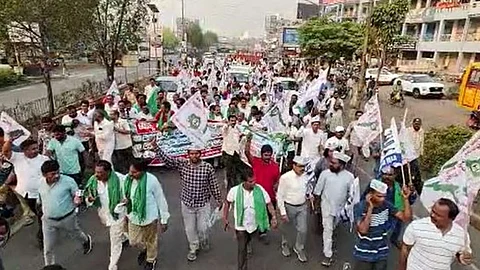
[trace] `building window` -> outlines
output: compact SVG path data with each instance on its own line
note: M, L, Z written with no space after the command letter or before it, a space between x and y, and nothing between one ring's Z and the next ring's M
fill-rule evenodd
M469 76L468 84L480 85L480 70L476 69L472 69Z

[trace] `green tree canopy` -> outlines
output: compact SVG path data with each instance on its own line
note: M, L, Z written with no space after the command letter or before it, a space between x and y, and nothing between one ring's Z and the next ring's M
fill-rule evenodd
M347 21L341 22L330 21L328 18L323 17L321 18L314 18L308 21L299 28L299 36L302 53L307 56L314 57L325 57L330 63L343 57L350 59L357 50L362 46L363 34L363 30L361 25L357 23Z
M57 0L53 1L37 0L0 0L0 28L8 30L8 42L17 42L28 43L40 61L42 71L47 90L47 96L49 103L49 112L52 117L55 109L54 105L53 92L51 84L50 69L48 65L52 50L58 49L62 49L78 42L81 38L81 34L84 29L88 28L88 22L91 21L98 0Z
M88 23L88 28L83 33L83 35L92 49L97 52L107 72L107 76L110 81L114 79L115 63L117 59L126 48L133 47L140 43L142 34L146 34L144 27L147 16L147 0L139 0L135 1L127 0L97 0L98 2L93 18Z
M167 49L175 49L179 44L179 40L176 36L174 32L169 28L164 28L163 31L163 46Z
M206 31L203 36L203 44L205 48L209 48L209 47L214 45L218 43L218 35L215 33L211 31Z
M198 49L203 47L203 43L204 41L203 36L202 29L199 24L193 23L189 24L186 30L187 34L187 39L190 44L194 47Z

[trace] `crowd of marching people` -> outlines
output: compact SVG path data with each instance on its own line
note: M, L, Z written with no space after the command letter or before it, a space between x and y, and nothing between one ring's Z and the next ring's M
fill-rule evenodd
M355 119L349 123L345 122L345 104L336 91L335 78L324 70L297 66L296 76L301 86L301 90L288 92L272 81L279 71L266 64L251 65L251 81L242 84L227 76L228 65L204 65L197 63L191 67L177 66L179 90L171 96L158 86L154 78L141 90L130 83L124 92L112 91L102 100L82 100L79 108L71 105L59 124L49 117L42 118L39 133L18 143L21 135L6 134L0 129L3 165L10 168L1 185L11 186L22 199L26 211L37 218L38 226L37 240L43 252L45 265L50 267L61 261L55 257L55 248L61 232L68 232L82 247L84 255L91 252L95 240L79 226L79 214L87 207L97 207L100 220L109 230L110 252L109 270L123 269L117 265L124 247L131 245L139 248L138 263L143 270L155 269L158 251L158 234L168 230L170 213L161 182L148 168L148 160L134 158L132 151L132 121L155 122L159 132L168 132L176 128L172 118L192 96L200 94L209 120L224 123L221 163L201 159L204 147L194 143L188 148L186 158L171 157L152 139L151 148L168 168L178 171L181 183L181 213L188 242L187 260L195 261L200 251L210 250L209 235L212 219L222 219L224 228L234 230L238 246L238 270L246 270L252 249L251 240L257 236L265 244L271 243L270 230L278 227L281 233L280 253L287 258L293 253L302 264L308 261L306 246L311 211L317 226L322 228L323 248L322 266L329 267L334 264L335 229L342 223L351 224L355 237L353 252L355 270L385 270L392 246L399 248L401 254L397 269L449 269L454 260L466 265L473 260L464 229L452 222L460 211L453 201L442 198L436 202L429 217L412 221L412 205L423 190L417 159L408 161L408 173L380 160L382 151L381 138L372 139L367 146L355 128L365 111L360 110L355 113ZM252 151L252 131L272 132L272 123L264 117L283 107L279 114L289 146L284 156L277 156L272 145L261 145L259 153ZM421 119L416 117L408 129L416 153L422 157L424 136ZM373 160L372 178L364 192L359 192L358 166L362 160ZM217 178L216 169L225 167L226 196L222 197L222 185ZM85 179L87 168L93 168L93 174ZM0 234L6 225L0 222Z

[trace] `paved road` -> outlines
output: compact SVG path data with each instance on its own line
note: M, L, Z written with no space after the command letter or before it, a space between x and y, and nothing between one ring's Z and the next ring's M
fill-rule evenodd
M179 192L180 188L178 173L163 169L156 169L152 171L157 175L164 188L170 208L171 217L169 229L165 234L161 236L159 254L159 262L157 269L193 270L198 269L220 269L231 270L236 269L236 242L233 237L233 232L224 232L219 223L214 227L212 233L212 250L207 254L201 254L196 262L190 263L186 261L187 242L183 229L183 224L180 211ZM99 269L107 269L109 252L108 232L100 223L95 212L91 210L81 215L81 226L94 237L94 249L90 255L84 256L78 244L70 243L67 237L58 244L58 262L70 270ZM325 269L320 264L321 259L322 237L313 230L313 220L309 219L311 224L308 239L307 250L310 262L303 264L299 263L295 257L285 258L280 254L280 235L278 231L272 233L272 237L270 246L265 246L257 241L253 243L254 254L250 262L250 269L268 270L315 269ZM43 262L41 253L35 246L34 234L36 224L23 229L11 239L4 250L2 256L7 270L37 270L41 268ZM426 126L435 126L462 122L466 112L456 108L453 102L445 100L417 100L407 97L407 105L411 111L410 118L418 116L423 118ZM337 235L337 241L336 264L329 269L341 270L345 262L352 262L352 251L354 236L344 227L339 227ZM138 269L136 262L137 251L130 247L122 255L119 266L121 270ZM381 102L384 122L389 121L390 117L394 116L398 119L403 116L403 110L391 107ZM361 164L359 175L363 188L370 178L371 164ZM390 257L389 270L396 269L398 258L398 252L393 250ZM415 206L415 214L422 217L427 213L417 202ZM458 266L454 266L453 270L472 269ZM382 100L386 93L383 88L381 94ZM223 179L220 171L218 179Z
M104 68L100 66L93 66L92 68L75 70L72 70L70 76L66 78L61 78L52 80L52 87L55 95L81 86L83 82L89 80L97 82L106 79L106 72ZM21 87L7 91L0 92L0 99L5 107L11 107L19 103L24 103L44 97L46 97L46 85L41 83ZM155 71L156 65L153 60L150 64L150 71L149 69L149 62L141 63L138 68L138 74L136 68L127 68L128 81L134 81L139 76L145 76L149 74L153 74ZM115 76L118 82L125 82L125 68L121 67L117 67L115 70Z
M233 237L233 232L224 232L219 223L214 227L212 233L212 250L206 254L201 254L196 262L190 263L186 261L187 241L183 229L179 201L179 191L180 187L177 172L162 170L154 170L164 188L170 208L171 218L168 231L161 236L159 252L159 263L157 269L176 269L180 270L209 269L220 269L231 270L236 269L236 242ZM91 254L84 256L78 244L72 242L65 237L58 244L57 254L58 262L69 270L100 269L107 269L109 252L108 232L100 223L95 211L90 210L81 216L81 224L85 231L91 233L94 239L94 248ZM270 245L266 246L255 240L253 246L254 254L250 262L250 269L279 270L304 269L325 269L320 265L322 242L321 235L314 232L312 219L310 219L310 230L308 238L307 250L309 257L309 262L305 264L298 262L295 257L285 258L280 254L280 235L278 231L273 232ZM24 229L12 238L3 252L3 257L6 269L11 270L37 270L41 268L43 262L41 253L34 245L34 232L36 224ZM337 234L337 242L336 263L331 269L342 269L344 263L352 263L353 235L344 227L339 227ZM136 263L137 250L129 247L122 255L119 266L123 270L138 269ZM394 270L398 257L398 251L393 251L390 260L390 269ZM361 176L365 185L367 177ZM454 270L464 269L455 266Z

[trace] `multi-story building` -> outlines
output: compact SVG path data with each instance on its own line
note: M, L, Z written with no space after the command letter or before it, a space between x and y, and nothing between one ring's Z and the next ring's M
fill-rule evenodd
M432 0L414 0L411 4L411 9L402 28L402 34L409 36L416 42L414 46L402 50L401 58L396 65L402 70L409 71L439 71L456 74L461 73L468 64L475 61L480 61L480 1L476 0L444 1Z
M322 3L323 8L322 15L327 16L336 21L349 20L356 21L360 22L365 20L368 15L369 4L373 0L323 0ZM377 2L380 0L375 0L373 1Z

